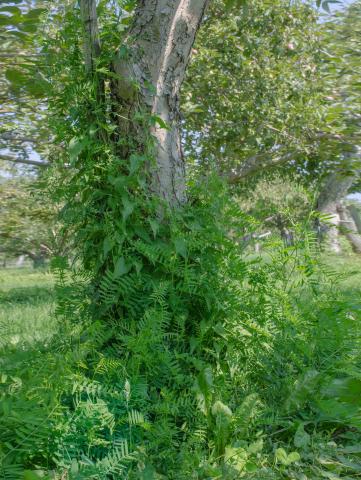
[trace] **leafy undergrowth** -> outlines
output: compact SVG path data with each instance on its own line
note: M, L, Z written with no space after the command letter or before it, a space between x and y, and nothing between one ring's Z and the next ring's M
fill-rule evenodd
M201 369L195 379L186 379L175 361L167 366L173 373L174 381L190 384L183 398L174 398L171 390L160 386L160 396L150 399L144 375L130 375L109 339L113 334L98 321L87 329L56 322L51 314L53 281L51 276L22 270L1 273L1 367L0 443L1 478L33 480L37 478L76 479L186 479L275 479L320 480L355 479L361 476L361 375L360 370L361 310L358 257L327 259L328 264L345 275L338 279L330 270L323 285L304 286L299 284L286 293L278 278L281 262L245 261L245 284L240 290L243 306L238 318L217 326L217 343L208 347L216 355L227 345L229 355L214 369ZM155 336L145 318L142 322L143 336L134 336L130 330L120 333L131 351L151 348L155 359L149 367L161 376L160 352L145 340ZM153 323L161 310L164 292L159 291L154 296ZM184 424L173 425L173 411L176 407Z

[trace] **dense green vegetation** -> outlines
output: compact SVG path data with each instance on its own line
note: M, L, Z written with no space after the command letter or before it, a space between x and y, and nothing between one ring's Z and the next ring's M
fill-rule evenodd
M52 314L52 275L24 270L9 270L1 273L2 331L2 408L1 437L7 442L3 444L2 476L8 478L34 478L29 472L36 470L42 478L44 467L53 478L63 478L66 470L70 478L107 478L111 474L123 478L157 478L152 466L144 462L145 449L151 444L169 442L163 461L174 478L311 478L357 478L361 468L359 460L361 438L358 429L360 422L359 394L361 386L358 371L360 359L360 261L353 256L338 258L337 271L342 274L338 281L328 272L325 284L311 285L312 289L296 285L287 299L277 286L281 279L266 257L256 264L253 254L250 261L245 256L242 276L251 275L251 291L238 285L242 309L235 323L224 326L216 323L218 351L222 348L222 339L232 348L228 367L233 369L232 382L237 388L227 385L219 371L212 379L210 371L205 371L204 384L199 376L196 391L202 406L202 388L212 403L212 412L197 415L198 423L192 442L192 453L179 457L175 466L167 463L176 438L172 434L173 425L165 420L170 403L174 409L178 401L167 398L157 404L163 411L161 425L157 426L149 413L145 413L144 385L139 378L128 376L126 381L113 344L98 350L110 335L99 326L79 344L78 329L72 331L68 341L64 336L65 326L56 323ZM213 439L208 448L225 448L225 465L220 467L202 457L200 446L206 445L207 428ZM196 407L190 391L179 403L186 419ZM149 331L137 343L137 351L148 348ZM263 305L256 305L252 297L256 294L268 296ZM127 472L130 465L138 465L133 475ZM223 403L230 388L234 394ZM160 450L154 449L158 466ZM334 265L334 257L326 260ZM237 408L238 394L242 400ZM259 322L266 315L266 321Z
M361 253L361 222L357 203L350 209L347 193L358 189L360 168L360 44L361 4L359 0L336 15L321 19L319 7L327 11L334 2L242 1L170 0L123 0L37 1L17 0L0 7L0 35L5 69L0 78L5 93L0 134L3 167L0 171L0 251L6 258L24 254L33 259L37 270L8 268L0 271L0 477L6 480L225 479L344 480L361 477L361 259L350 251Z

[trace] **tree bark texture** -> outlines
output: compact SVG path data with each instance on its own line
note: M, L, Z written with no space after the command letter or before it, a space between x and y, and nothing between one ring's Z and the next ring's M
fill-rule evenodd
M84 58L86 71L89 73L94 73L96 59L100 54L100 44L97 19L96 4L96 0L81 0L80 3L81 16L83 24L84 36Z
M325 238L331 251L335 253L341 253L341 249L339 239L339 231L341 223L340 211L339 208L342 200L347 194L355 180L355 175L343 176L336 172L332 172L327 178L319 196L317 204L317 210L323 215L327 216L327 221L320 220L319 225L320 234L321 238Z
M361 215L359 209L354 205L349 205L347 208L354 221L357 228L358 233L361 234Z
M127 53L125 57L117 57L113 63L113 67L119 78L113 85L113 91L121 108L119 117L122 122L135 108L150 114L154 120L151 132L154 139L154 160L148 169L151 190L169 205L173 206L184 203L186 199L185 165L181 145L179 126L180 122L179 101L179 94L195 37L200 25L208 0L140 0L136 9L133 22L126 41Z
M339 212L342 230L346 237L349 241L351 245L354 252L361 255L361 236L358 231L357 226L350 212L346 206L341 202L338 207L338 212Z

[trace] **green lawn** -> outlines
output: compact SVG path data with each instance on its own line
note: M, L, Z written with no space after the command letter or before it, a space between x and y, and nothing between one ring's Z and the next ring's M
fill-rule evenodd
M52 335L55 331L56 321L52 312L54 300L53 295L53 279L51 274L30 269L2 269L0 272L0 341L2 345L11 343L14 345L25 342L32 342L36 340L44 341Z
M340 288L342 289L342 293L349 298L354 295L360 296L361 292L361 256L356 255L351 253L337 256L327 257L325 261L331 268L342 274L342 279L340 283Z

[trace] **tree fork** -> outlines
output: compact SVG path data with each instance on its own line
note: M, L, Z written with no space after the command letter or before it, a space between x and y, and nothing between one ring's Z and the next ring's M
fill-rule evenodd
M113 63L113 68L120 78L113 86L114 93L119 102L128 105L128 110L132 110L133 104L139 102L136 108L149 113L154 121L150 131L154 139L154 163L150 162L148 169L150 176L150 190L170 206L182 205L186 200L185 164L181 145L180 128L179 94L195 37L201 23L208 0L140 0L136 9L133 22L126 40L128 51L126 58L116 58ZM132 86L135 82L140 87L135 99L132 93Z

